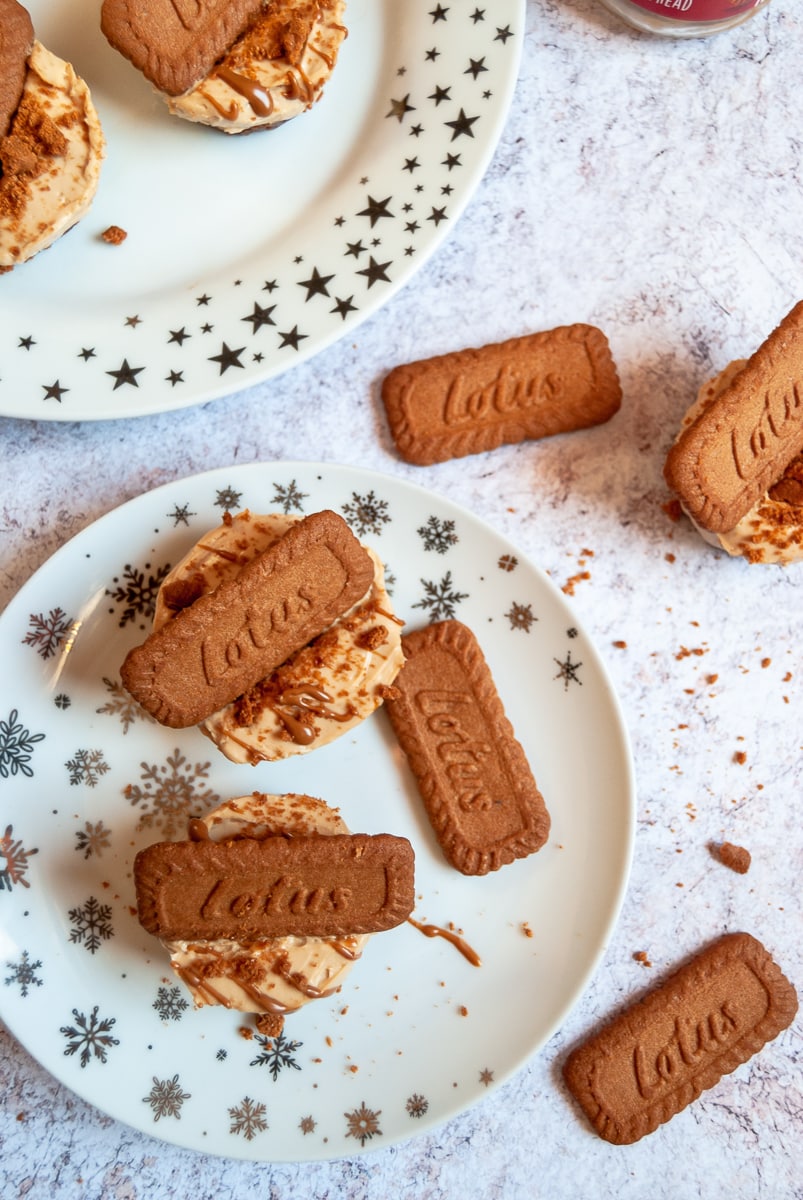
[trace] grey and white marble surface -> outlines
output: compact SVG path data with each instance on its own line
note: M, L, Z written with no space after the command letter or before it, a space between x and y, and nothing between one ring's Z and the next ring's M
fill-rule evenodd
M629 725L638 782L638 826L632 875L620 920L593 981L558 1033L508 1082L444 1126L401 1145L330 1163L271 1165L213 1158L169 1146L110 1120L62 1087L6 1032L0 1029L0 1136L5 1196L129 1200L155 1196L403 1198L645 1198L738 1197L777 1200L803 1196L803 1098L799 1021L659 1131L630 1147L612 1147L592 1133L564 1090L559 1070L569 1047L690 952L723 931L745 929L765 943L800 990L803 745L797 705L803 702L803 667L799 645L803 567L748 566L707 548L685 520L670 520L661 466L681 416L700 383L734 357L751 352L803 293L802 99L803 11L791 0L776 0L758 17L725 35L680 43L632 33L593 0L529 0L521 74L509 119L487 175L452 235L407 287L351 337L275 380L196 408L135 420L75 425L1 419L0 602L3 606L61 544L110 509L154 486L211 467L275 459L303 459L368 466L448 495L498 528L562 585L582 572L569 600L606 659ZM597 323L609 337L625 390L623 408L607 426L420 469L402 464L393 448L377 397L388 364L577 321ZM713 861L708 846L724 837L751 849L754 864L743 877Z

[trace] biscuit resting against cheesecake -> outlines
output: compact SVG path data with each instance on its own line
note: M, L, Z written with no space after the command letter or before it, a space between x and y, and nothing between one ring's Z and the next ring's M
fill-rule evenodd
M192 994L196 1007L215 1005L259 1015L258 1028L274 1037L280 1030L285 1016L314 1001L337 993L373 935L405 921L413 909L414 857L408 840L385 835L351 837L338 811L319 799L303 794L268 795L257 792L225 802L202 819L191 820L187 842L156 844L140 852L134 865L140 923L161 940L170 957L172 969ZM222 920L233 924L205 937L202 925ZM208 871L233 863L230 874L219 879ZM259 875L249 874L247 864L264 858ZM278 926L272 934L258 931L260 921ZM170 922L187 925L186 931L164 927ZM283 924L303 932L283 932ZM308 933L317 927L336 932Z
M344 24L345 0L150 0L146 6L137 0L104 0L100 24L110 44L142 71L175 116L234 134L274 127L302 113L318 101L335 66L341 44L348 33Z
M37 40L29 14L16 0L0 0L0 272L9 270L47 248L86 215L98 187L104 143L100 122L86 85L70 65L49 51Z
M752 563L788 564L803 559L803 302L796 305L750 359L735 361L703 388L684 419L679 435L667 456L665 478L705 540L734 556L742 556Z
M246 510L205 534L166 577L157 598L153 634L127 657L122 673L125 685L162 723L183 726L196 723L230 761L254 764L309 752L353 729L383 702L403 664L400 620L394 616L384 581L384 568L377 554L359 543L342 518L329 511L303 518L282 514L259 516ZM247 661L255 636L269 655L268 625L283 629L281 618L317 597L325 607L319 627L309 625L305 608L295 643L282 643L272 658L258 658L250 676L237 676L224 700L214 699L194 704L187 691L205 692L207 675L220 675L227 659ZM152 648L158 650L157 663L187 708L180 720L159 712L160 698L152 696ZM265 576L251 595L247 637L230 595L255 569ZM205 631L209 626L216 632L210 649ZM349 574L349 594L340 575ZM174 635L178 644L161 645ZM340 563L355 560L346 571Z

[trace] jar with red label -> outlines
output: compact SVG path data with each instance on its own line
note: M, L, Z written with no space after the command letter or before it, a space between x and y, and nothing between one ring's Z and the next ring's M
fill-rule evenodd
M656 34L686 38L703 36L732 28L753 16L768 4L770 0L602 0L603 5L639 30Z

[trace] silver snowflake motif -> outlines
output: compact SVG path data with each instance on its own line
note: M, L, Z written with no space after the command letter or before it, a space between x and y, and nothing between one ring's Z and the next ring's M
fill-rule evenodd
M526 605L513 602L510 609L505 615L509 621L511 629L520 629L529 634L532 625L538 618L533 614L531 604Z
M101 857L103 849L109 849L111 831L106 829L102 821L93 824L86 820L84 829L76 832L76 851L84 851L84 858L87 859L91 856Z
M70 936L70 943L81 944L93 955L100 948L101 942L115 936L111 922L112 908L107 905L101 905L95 897L90 897L83 906L71 909L68 914L73 926Z
M382 1132L378 1125L381 1110L369 1110L363 1101L360 1108L344 1114L347 1121L347 1136L353 1136L364 1146L365 1142L376 1136L382 1136Z
M104 760L102 751L95 749L91 750L79 749L65 765L69 773L69 781L71 785L77 785L83 783L90 787L95 787L101 777L109 771L109 766Z
M227 1059L228 1055L228 1051L224 1048L220 1048L217 1052L215 1056L217 1061L223 1062Z
M261 1052L253 1059L249 1065L254 1066L267 1066L274 1082L283 1068L288 1067L301 1071L300 1067L293 1057L294 1052L300 1048L303 1043L295 1041L289 1041L285 1039L284 1034L279 1034L275 1039L261 1035L256 1035L256 1040L262 1047Z
M141 779L144 785L128 784L123 793L133 806L142 805L143 810L136 829L159 828L167 840L184 833L188 820L219 801L219 796L207 788L199 788L197 782L207 777L211 766L209 762L191 765L177 748L164 765L142 763Z
M106 594L124 608L117 624L122 628L139 617L143 618L142 628L154 616L156 597L163 581L170 569L170 564L165 564L153 571L150 563L146 563L142 571L126 563L121 576L114 577L113 582L116 586L112 589L107 589Z
M96 709L97 714L117 715L123 727L122 731L125 736L133 723L138 720L154 721L150 714L136 702L131 694L127 692L120 682L103 677L103 682L110 697L104 705Z
M116 1022L115 1018L98 1019L98 1007L96 1004L88 1018L76 1009L72 1009L75 1025L61 1027L60 1031L67 1039L67 1045L64 1051L64 1056L71 1056L80 1051L80 1066L85 1069L93 1056L102 1063L106 1063L109 1048L119 1044L119 1039L112 1036L111 1031Z
M429 1107L429 1101L423 1096L415 1093L408 1098L406 1105L406 1110L411 1118L419 1119L425 1115Z
M168 987L160 986L157 991L157 997L152 1006L157 1012L160 1018L165 1021L170 1020L179 1021L188 1007L188 1002L183 996L180 988L176 986Z
M239 507L242 493L237 491L230 487L227 487L216 492L215 506L222 508L227 512Z
M47 659L54 655L67 636L72 626L73 622L59 606L51 610L46 617L43 613L29 615L30 628L22 643L35 647L42 658Z
M449 619L454 616L456 605L468 597L468 594L456 592L453 587L450 570L441 580L439 584L422 578L420 581L424 588L425 594L423 599L413 604L412 608L421 608L429 611L429 619L431 623L444 619Z
M24 878L29 866L28 859L33 855L39 852L37 847L29 850L24 849L21 840L13 840L13 826L9 824L0 840L0 893L4 890L11 891L13 886L18 884L29 889L30 883Z
M564 662L556 658L554 660L559 667L559 672L553 677L556 679L563 679L564 683L564 691L568 690L569 684L573 682L582 685L582 680L579 679L577 673L583 662L573 663L571 659L571 652L569 651Z
M361 496L354 492L352 494L352 501L343 506L342 510L346 519L360 537L370 534L381 535L383 525L392 520L387 513L388 506L387 501L378 499L372 489L367 495Z
M241 1134L250 1142L257 1134L268 1129L268 1124L266 1118L266 1105L251 1100L247 1095L238 1106L229 1108L228 1112L231 1119L230 1132L236 1134Z
M6 967L12 970L12 975L5 980L6 987L15 984L19 986L21 996L26 997L30 988L36 986L42 986L43 982L36 974L37 969L42 968L41 960L31 962L28 950L23 950L19 963L6 962Z
M190 512L188 504L180 505L176 504L172 512L168 513L167 516L172 519L175 527L181 524L189 526L189 518L198 515L194 512Z
M455 531L455 522L451 520L440 520L434 515L429 517L426 525L418 528L417 533L422 539L425 551L434 551L439 554L445 554L451 546L460 541Z
M154 1075L153 1080L153 1086L148 1096L142 1098L143 1102L150 1103L154 1116L154 1121L158 1121L163 1117L168 1116L180 1119L182 1105L187 1100L191 1098L191 1094L182 1091L177 1073L170 1079L160 1080Z
M294 479L286 487L274 482L274 494L271 503L281 506L282 511L287 515L293 510L303 511L303 501L309 495L298 490Z
M54 705L61 710L65 710L71 706L71 699L66 693L58 693L54 699Z
M7 778L21 773L28 777L34 776L29 764L35 744L44 740L45 734L32 734L18 720L18 710L12 709L7 720L0 720L0 777Z

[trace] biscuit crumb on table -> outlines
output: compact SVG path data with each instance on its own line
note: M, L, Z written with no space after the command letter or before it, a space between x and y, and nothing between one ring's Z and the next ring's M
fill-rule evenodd
M109 244L118 245L122 243L128 236L127 231L116 225L110 225L101 235L102 240Z
M726 841L719 844L712 844L710 848L712 853L723 865L740 874L747 874L752 861L750 852L744 847Z

